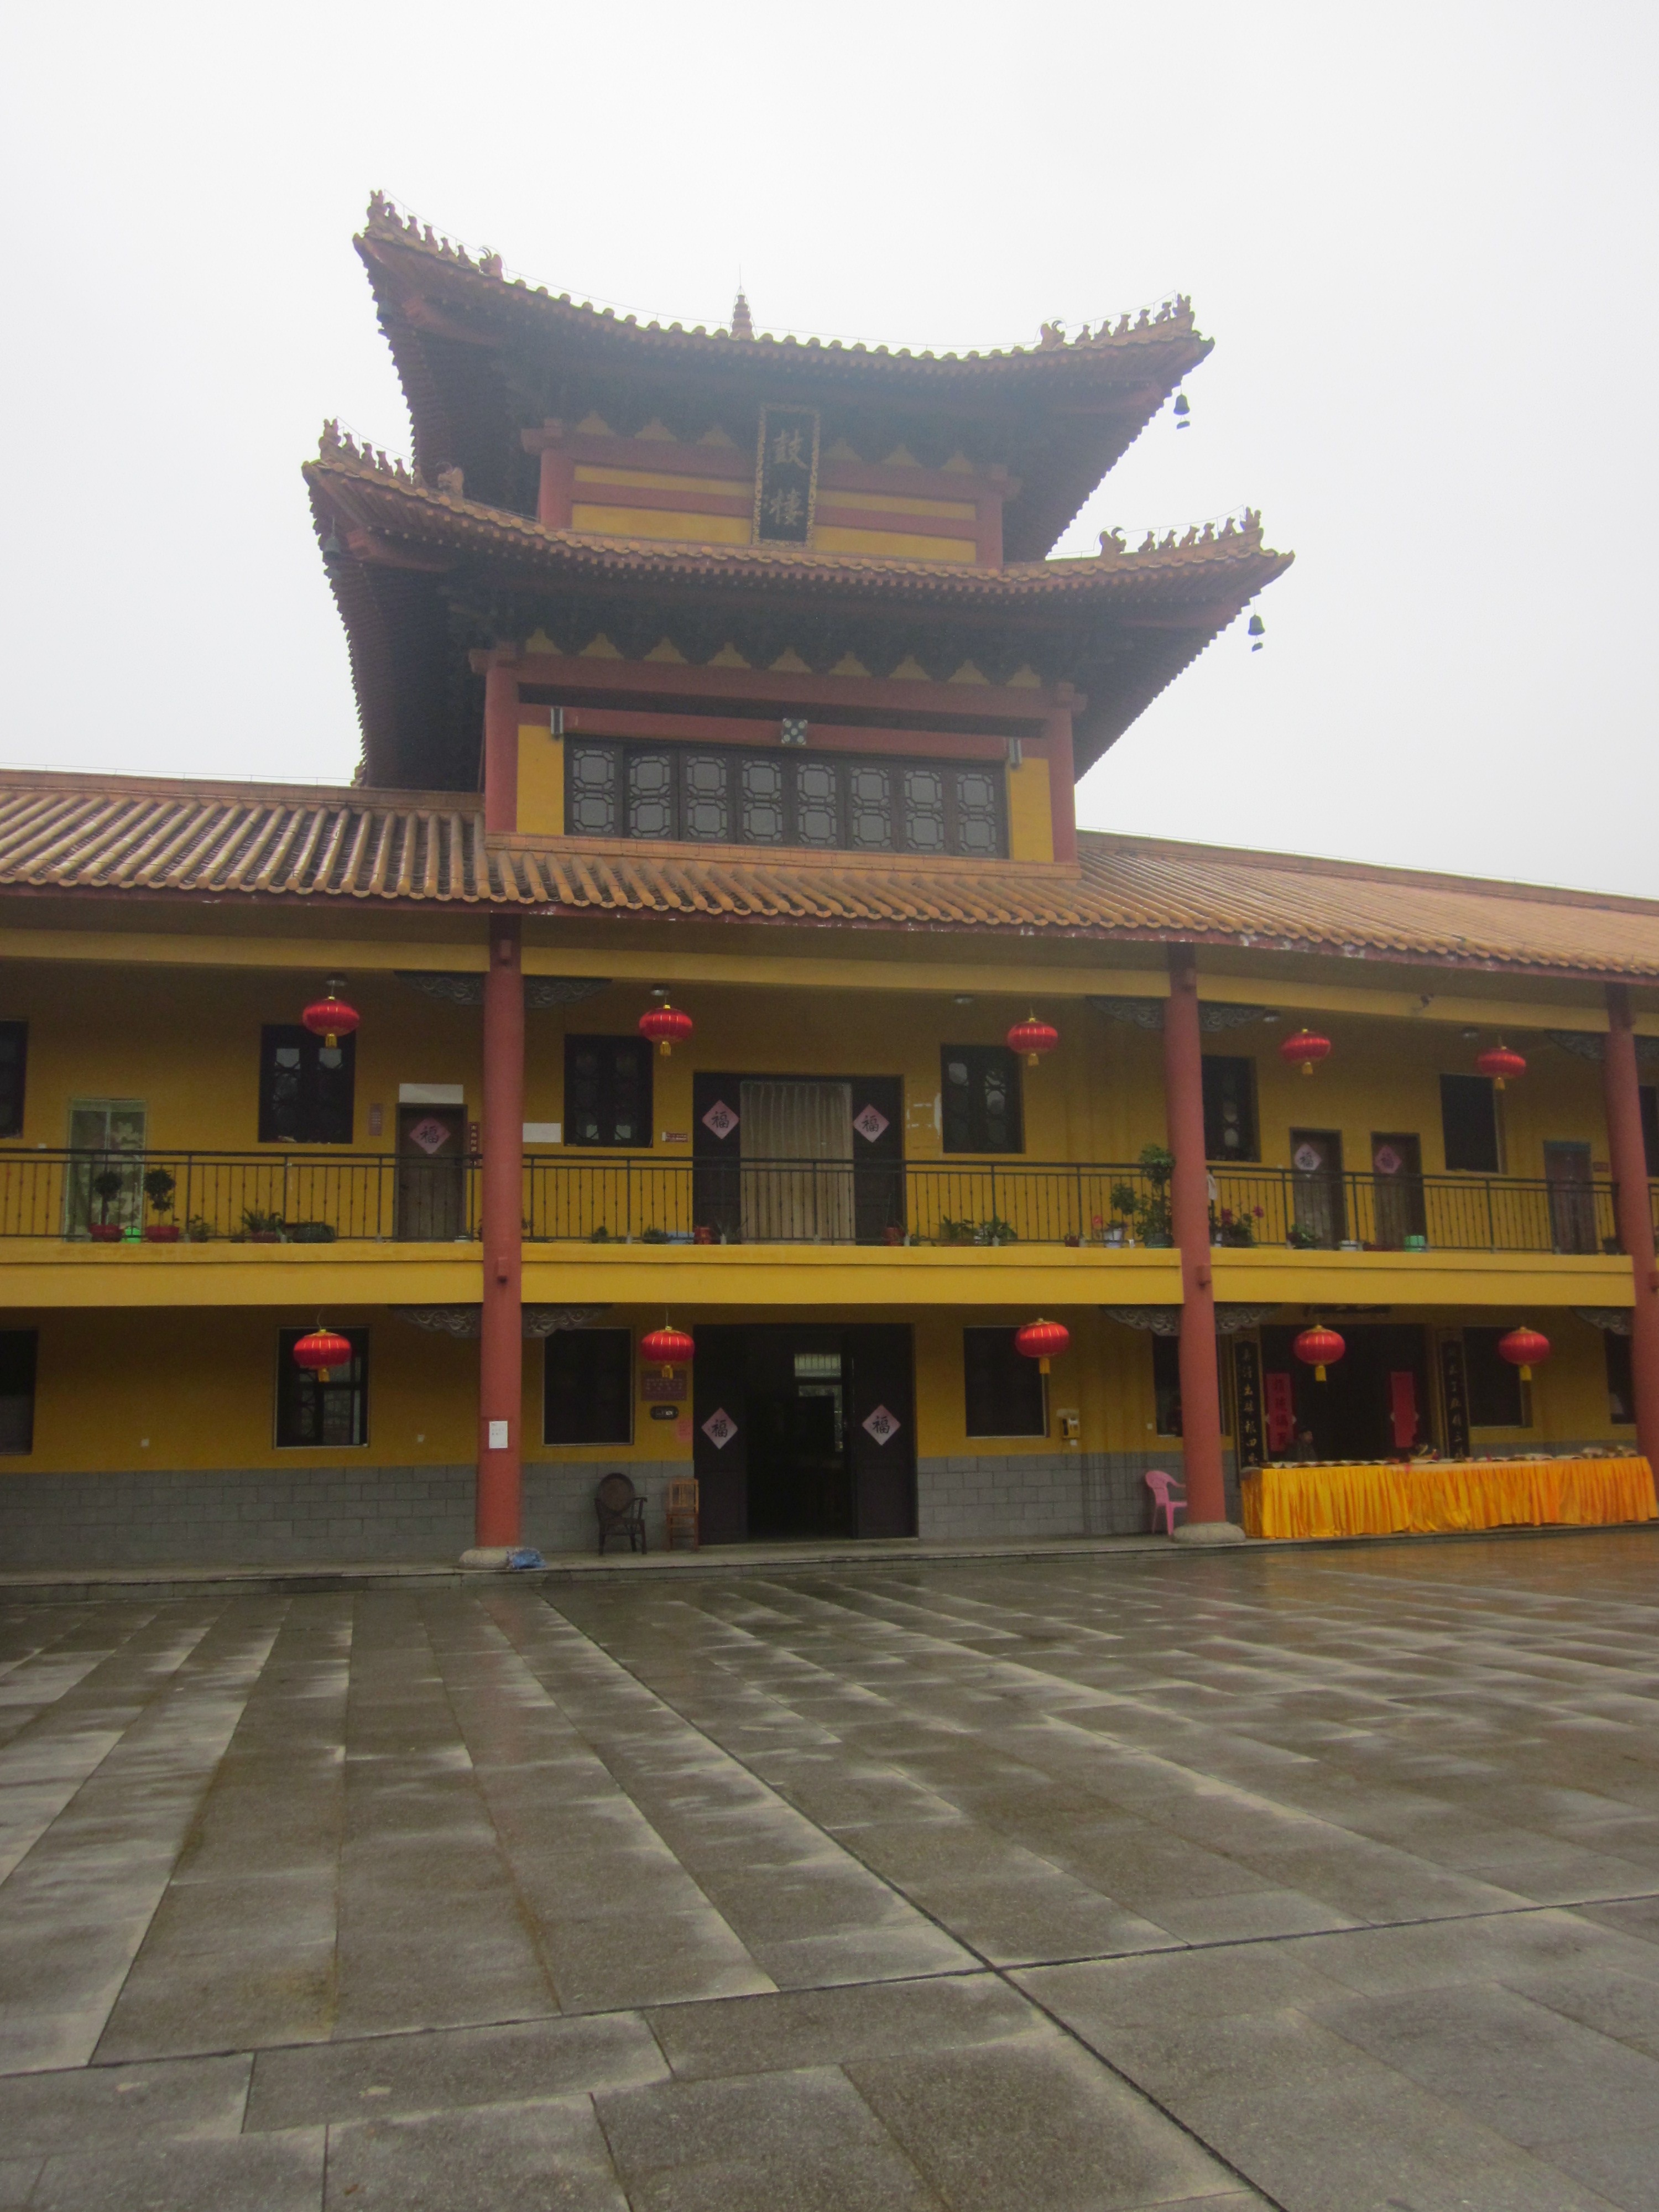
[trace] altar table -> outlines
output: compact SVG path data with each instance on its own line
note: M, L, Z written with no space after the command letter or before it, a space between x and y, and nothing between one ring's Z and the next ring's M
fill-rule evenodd
M1652 1471L1646 1457L1371 1463L1304 1463L1250 1470L1240 1483L1244 1528L1250 1537L1303 1538L1474 1530L1520 1525L1607 1525L1659 1519Z

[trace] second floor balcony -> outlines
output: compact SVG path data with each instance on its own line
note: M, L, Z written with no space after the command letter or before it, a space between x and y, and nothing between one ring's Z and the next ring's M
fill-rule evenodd
M1171 1246L1168 1170L1148 1164L988 1160L704 1159L647 1154L529 1154L523 1163L522 1221L526 1243L669 1245L1062 1246L1111 1253ZM403 1153L291 1150L236 1152L0 1150L0 1239L210 1243L470 1243L478 1235L482 1170L475 1156L428 1159ZM1349 1252L1601 1255L1619 1253L1613 1184L1473 1176L1330 1174L1254 1167L1211 1171L1211 1237L1216 1248Z

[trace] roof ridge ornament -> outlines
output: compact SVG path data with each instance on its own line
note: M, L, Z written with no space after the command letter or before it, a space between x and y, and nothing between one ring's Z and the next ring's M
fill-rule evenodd
M750 307L741 283L736 295L732 315L730 335L734 339L753 340L755 334Z
M344 461L413 488L417 481L400 458L389 458L385 451L358 439L336 418L325 418L319 439L318 458L322 460Z

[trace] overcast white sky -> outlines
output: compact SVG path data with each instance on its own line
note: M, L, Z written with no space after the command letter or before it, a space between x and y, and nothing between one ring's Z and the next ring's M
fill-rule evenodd
M1103 525L1186 524L1250 501L1297 565L1263 598L1267 649L1250 655L1239 623L1146 714L1082 787L1091 825L1659 894L1655 694L1656 8L1607 0L1365 4L1094 4L565 5L109 5L9 9L0 52L0 173L7 216L0 763L343 781L358 753L347 662L297 474L326 413L404 453L408 422L350 240L372 185L535 281L665 319L723 323L740 266L760 326L939 348L1032 343L1042 319L1087 322L1187 290L1216 351L1189 382L1193 427L1178 435L1166 410L1119 466L1066 543L1089 550Z

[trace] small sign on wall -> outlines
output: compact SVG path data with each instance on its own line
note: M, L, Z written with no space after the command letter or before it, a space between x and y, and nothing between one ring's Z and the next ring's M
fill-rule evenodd
M665 1376L658 1368L641 1374L640 1380L640 1396L646 1402L678 1404L690 1395L686 1369L678 1368Z

